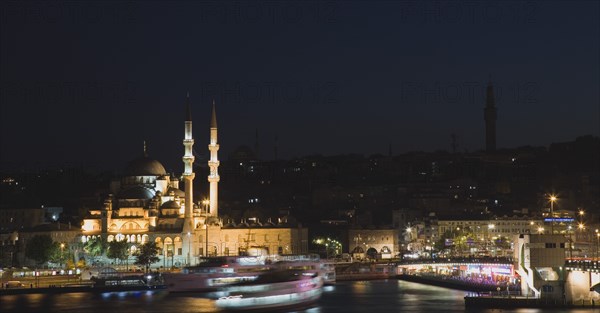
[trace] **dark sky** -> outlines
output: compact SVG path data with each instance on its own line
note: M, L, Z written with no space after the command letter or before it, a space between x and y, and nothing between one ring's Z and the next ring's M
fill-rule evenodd
M211 99L216 98L222 159L240 145L254 146L256 128L259 134L260 158L271 159L276 135L281 159L311 154L386 153L391 143L394 153L418 150L450 149L451 132L458 136L460 150L476 151L484 146L483 120L484 90L490 76L496 88L498 115L498 146L547 145L587 134L600 135L599 62L600 6L597 1L490 2L486 1L427 2L416 1L272 2L165 2L155 1L133 2L21 2L3 1L1 5L0 70L1 81L0 158L2 168L73 164L87 164L109 169L120 168L142 153L142 142L147 139L150 155L160 160L168 170L182 170L184 101L188 90L193 104L195 151L206 154Z

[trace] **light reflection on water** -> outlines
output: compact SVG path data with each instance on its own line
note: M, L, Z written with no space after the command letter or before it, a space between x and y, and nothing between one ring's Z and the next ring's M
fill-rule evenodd
M466 292L408 282L392 280L341 282L334 286L326 286L321 299L316 305L308 309L297 311L303 313L321 313L342 312L346 313L361 312L373 313L398 312L465 312L463 297ZM95 295L84 293L77 293L53 295L34 294L30 295L4 296L0 297L0 312L100 312L107 313L126 312L130 313L143 312L156 312L199 313L218 312L213 301L190 295L170 295L166 292L146 291L131 293L114 293L99 295ZM518 310L487 310L482 312L492 313L498 312L535 313L548 312L548 310L530 309L520 309ZM600 312L600 310L572 309L574 310L558 310L553 312L587 313L594 312Z

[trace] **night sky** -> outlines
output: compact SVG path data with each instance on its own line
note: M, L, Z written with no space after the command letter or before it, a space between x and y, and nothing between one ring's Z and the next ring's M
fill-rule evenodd
M412 1L276 2L145 2L19 2L3 1L0 22L0 65L1 88L0 135L0 165L3 169L44 167L49 165L80 164L106 169L123 168L128 161L142 154L143 140L147 141L150 156L161 161L169 171L182 172L184 104L189 91L193 108L195 151L206 156L211 102L216 99L222 160L240 145L254 146L256 129L259 137L259 157L272 160L276 136L280 159L313 154L387 154L390 143L394 152L450 150L452 132L458 136L459 151L476 151L484 148L484 91L490 77L496 88L498 148L570 141L583 134L600 135L599 61L600 5L597 1L489 2L485 1L431 2Z

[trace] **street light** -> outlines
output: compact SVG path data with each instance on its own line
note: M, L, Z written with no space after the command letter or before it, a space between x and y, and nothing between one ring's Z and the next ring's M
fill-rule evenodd
M543 227L538 227L537 231L538 229L538 233L541 233L539 234L543 233L544 229Z
M205 223L206 236L205 241L205 256L208 256L208 225L209 224Z
M60 245L61 251L60 260L59 264L62 269L63 252L65 245L66 244L62 243Z
M206 235L205 242L205 250L204 255L207 256L208 256L208 218L209 212L208 212L210 201L210 200L206 198L202 200L202 203L204 207L205 217L205 223L204 221L205 227L205 237Z
M571 260L572 258L572 248L573 244L572 239L572 226L570 225L568 226L569 242L569 256Z
M187 260L187 264L190 265L191 265L190 260L191 244L191 233L189 232L187 232L188 242L188 247Z
M202 204L204 205L204 210L207 215L208 213L208 206L210 202L209 200L205 198L205 199L202 200Z
M493 246L490 247L490 249L488 249L489 233L491 231L494 229L495 229L495 224L488 224L488 229L487 236L486 240L485 245L486 250L492 250ZM491 255L490 251L485 251L488 253Z
M550 194L551 212L551 232L553 235L554 231L554 227L553 229L554 223L554 216L553 209L554 203L557 199L557 198L553 193L551 196Z

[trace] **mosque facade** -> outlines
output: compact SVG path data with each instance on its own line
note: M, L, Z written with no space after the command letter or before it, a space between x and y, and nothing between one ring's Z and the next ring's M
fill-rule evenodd
M102 207L89 210L82 222L80 241L84 243L94 237L103 237L109 242L126 240L129 244L132 256L139 245L151 241L156 243L161 252L158 266L168 267L173 266L194 265L202 256L239 255L247 254L254 248L266 249L270 253L289 254L308 253L308 229L288 222L287 216L261 221L254 219L243 220L238 223L230 221L224 224L218 213L218 184L220 180L218 152L218 133L215 103L213 102L210 124L210 139L208 147L210 154L208 165L210 170L207 178L209 183L208 199L201 201L194 201L193 192L193 183L195 178L194 165L191 104L188 96L186 100L186 113L184 125L183 154L184 171L179 178L172 173L168 173L160 162L149 157L144 146L144 154L128 164L122 177L110 183L110 193L104 201Z

